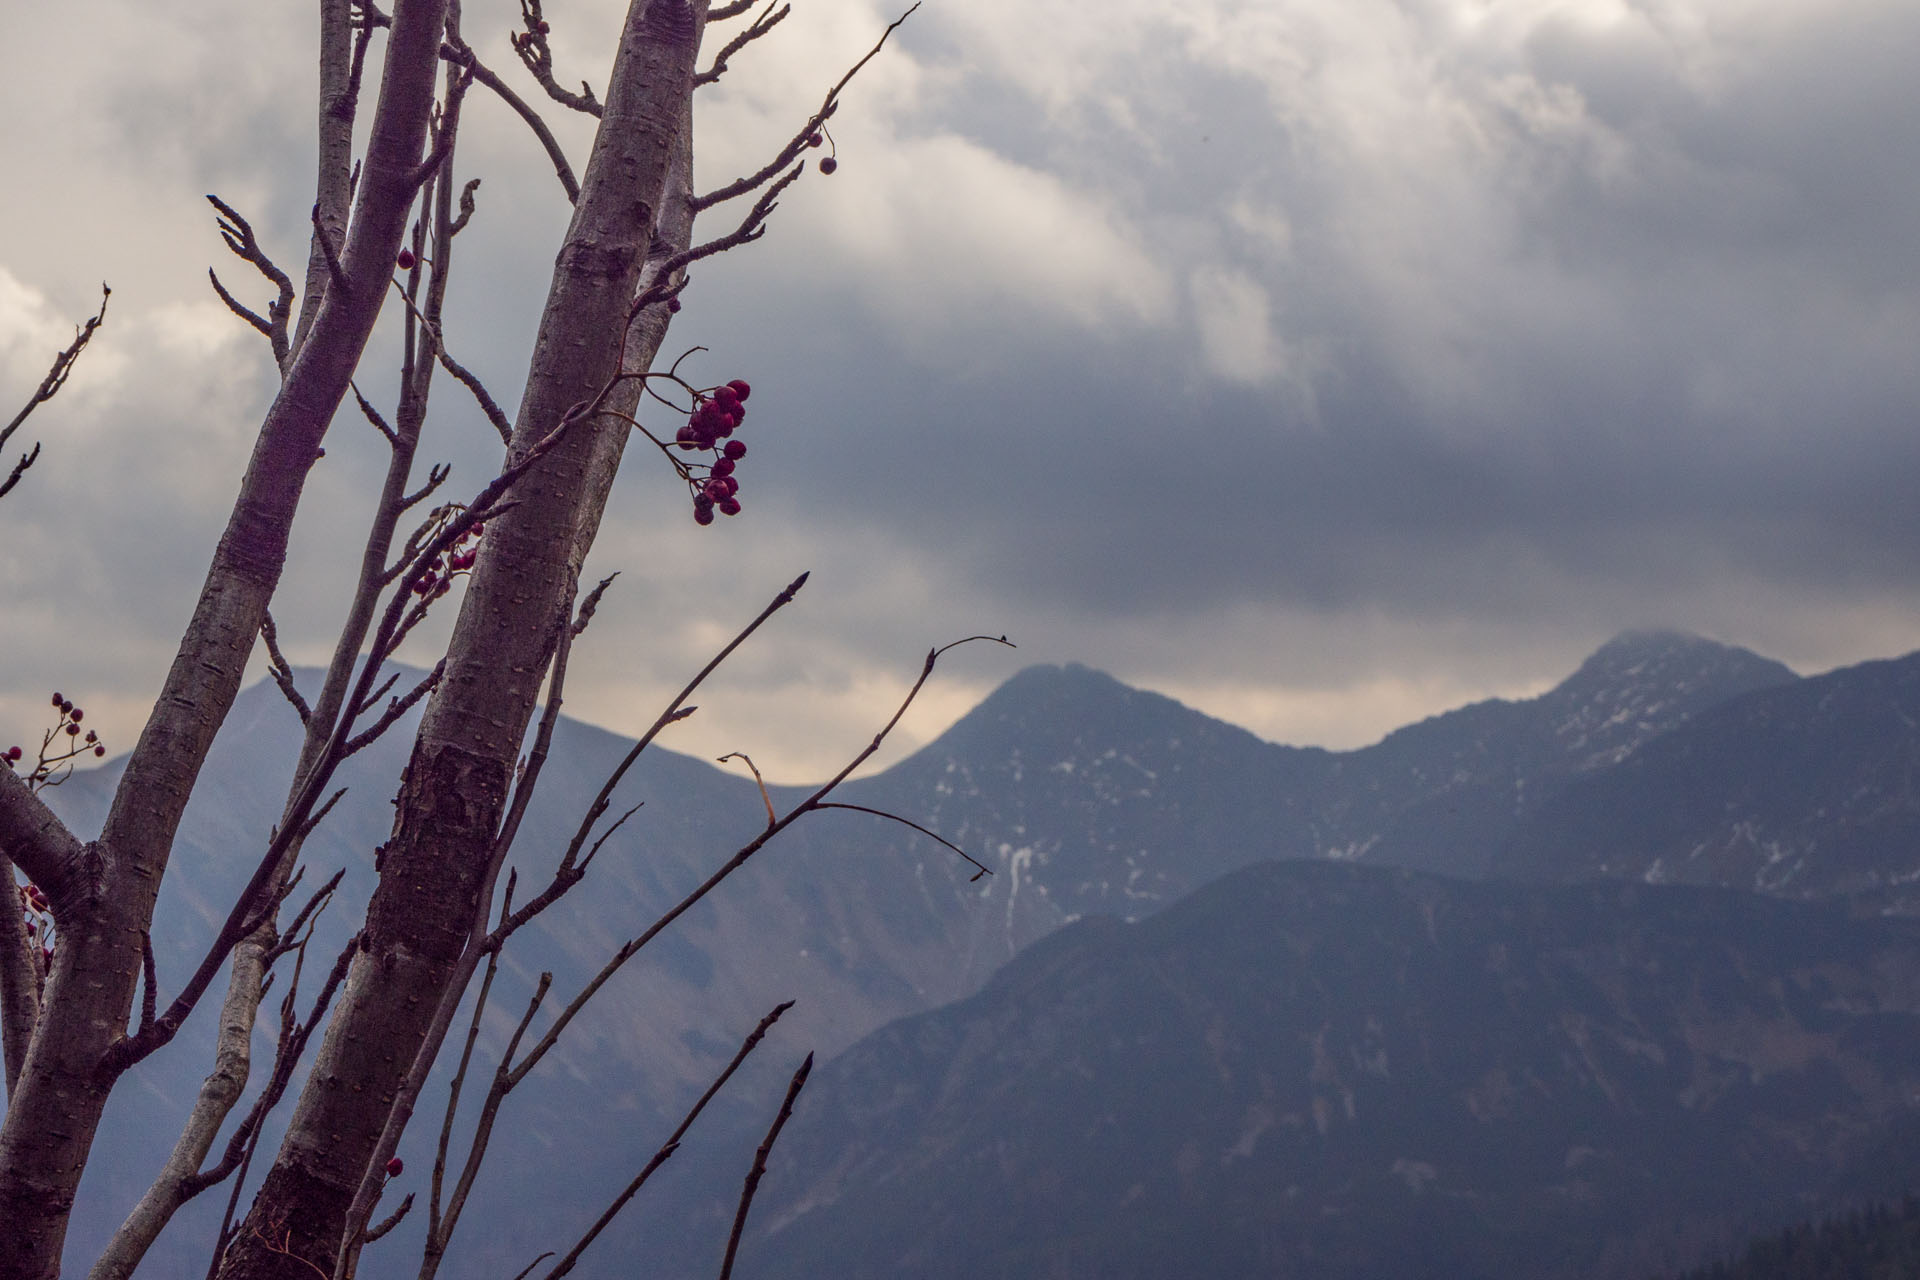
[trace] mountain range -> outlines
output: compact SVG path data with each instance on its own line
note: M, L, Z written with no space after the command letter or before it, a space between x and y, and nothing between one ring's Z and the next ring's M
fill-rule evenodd
M973 997L1062 927L1108 931L1149 917L1243 869L1280 860L1347 861L1346 873L1398 886L1403 867L1455 878L1449 893L1538 892L1596 876L1731 887L1801 898L1869 892L1875 913L1912 909L1920 870L1912 780L1920 761L1920 656L1803 678L1760 655L1677 633L1645 631L1611 640L1560 686L1533 700L1482 702L1406 728L1350 753L1280 746L1080 666L1023 670L939 738L890 770L847 786L843 799L909 817L953 840L995 871L984 879L939 844L867 815L829 812L803 822L640 957L509 1105L518 1143L498 1159L516 1172L482 1180L469 1262L518 1266L592 1216L764 1010L783 998L801 1001L735 1087L739 1110L702 1126L740 1141L804 1047L831 1057L895 1020ZM760 798L750 781L656 748L615 801L646 806L607 843L589 888L554 911L510 953L490 1027L495 1040L540 970L564 993L759 828ZM265 840L297 742L298 723L270 684L241 695L183 823L155 934L163 991L196 961L194 946ZM371 850L387 835L389 795L412 730L405 722L348 770L349 794L307 846L315 877L344 866L348 876L315 948L337 947L371 886ZM551 766L517 848L523 883L537 883L626 740L563 718ZM123 1150L154 1152L206 1067L179 1046L147 1065L110 1114ZM151 1173L135 1160L96 1161L82 1194L99 1218L75 1226L73 1257L81 1258ZM96 828L118 770L109 766L49 793L77 830ZM675 1157L661 1199L704 1195L696 1159ZM531 1214L516 1189L532 1183L550 1193ZM805 1101L833 1107L829 1071Z

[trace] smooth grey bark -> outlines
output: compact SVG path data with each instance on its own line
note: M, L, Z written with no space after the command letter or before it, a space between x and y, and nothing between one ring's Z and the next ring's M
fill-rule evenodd
M148 1249L178 1209L197 1190L190 1180L201 1170L227 1116L243 1094L251 1069L251 1042L271 938L257 932L235 948L231 983L221 1009L213 1070L204 1081L191 1115L162 1169L89 1273L89 1280L124 1280L132 1275Z
M513 769L555 641L630 430L625 421L640 394L638 378L618 383L600 404L605 411L572 431L517 482L514 507L491 521L454 630L444 676L428 705L400 789L394 834L381 854L382 871L354 962L275 1163L220 1268L225 1280L310 1275L309 1265L331 1272L345 1216L404 1079L469 938L485 866L507 799ZM620 370L645 371L664 333L665 307L651 307L629 331L629 311L647 258L691 91L705 0L635 0L627 16L594 148L556 265L508 455L510 463L549 435L571 410L602 395Z
M0 779L0 848L48 890L61 931L41 1013L0 1138L0 1275L12 1280L50 1280L57 1275L68 1216L113 1077L100 1067L125 1033L141 968L142 945L177 825L215 733L231 705L283 563L304 480L378 315L415 191L436 76L445 0L397 0L351 231L339 253L340 267L262 425L247 473L177 655L125 770L98 842L83 847L62 829L16 843L32 817L8 779Z

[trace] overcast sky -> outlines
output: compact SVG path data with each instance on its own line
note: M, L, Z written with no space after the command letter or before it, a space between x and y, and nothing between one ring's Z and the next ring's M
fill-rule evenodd
M1920 6L1888 0L929 0L847 93L834 129L840 170L795 186L763 242L699 269L669 341L701 381L752 380L743 516L700 530L658 456L632 450L590 568L623 575L577 660L570 711L633 732L709 650L801 569L815 571L803 600L742 657L671 746L751 752L787 780L819 775L872 731L932 644L977 631L1009 634L1022 649L957 654L901 741L924 741L1021 664L1081 660L1282 741L1350 746L1471 698L1538 692L1620 628L1673 625L1755 648L1807 672L1920 646ZM173 650L275 379L264 343L212 298L207 266L256 304L266 292L219 244L203 194L214 190L250 216L284 265L302 262L311 185L312 6L74 0L11 11L0 66L0 391L9 414L110 281L114 310L65 391L14 442L44 441L42 460L0 506L0 737L34 745L55 686L84 702L116 751L129 745ZM512 404L567 205L528 131L476 89L459 163L484 180L450 314L448 346ZM793 17L702 96L697 166L705 186L757 166L896 12L867 0L796 0ZM383 450L364 423L343 414L313 479L276 616L295 660L320 661ZM425 455L457 462L453 492L475 488L499 461L486 424L445 384ZM563 76L604 80L618 5L549 0ZM517 72L504 35L517 6L467 0L468 35L498 69ZM383 328L360 385L390 396L393 332ZM552 110L577 159L589 135Z

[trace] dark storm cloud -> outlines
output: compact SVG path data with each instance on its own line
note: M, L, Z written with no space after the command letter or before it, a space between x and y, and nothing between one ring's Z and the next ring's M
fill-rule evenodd
M1140 681L1209 693L1228 716L1267 697L1281 735L1289 691L1331 695L1374 681L1369 724L1551 679L1616 626L1689 625L1811 665L1920 643L1920 507L1908 494L1920 466L1920 257L1912 231L1920 206L1920 12L1898 3L1469 4L1288 0L1254 6L1114 0L1092 24L1079 0L978 0L918 14L854 85L834 125L841 170L791 190L764 242L700 267L673 336L698 380L753 379L744 518L695 537L672 479L645 449L631 454L594 566L625 570L571 704L608 723L642 722L729 620L804 567L818 572L779 645L742 659L730 677L796 761L814 751L805 721L862 724L927 644L983 628L1032 641L1017 659L1088 660ZM216 188L245 208L290 264L301 257L309 185L304 27L237 5L219 35L143 10L133 35L101 49L99 93L22 66L8 84L34 127L7 140L11 163L65 205L21 201L5 211L8 243L46 248L47 272L17 252L0 263L39 294L14 309L51 337L103 274L116 283L118 360L76 439L1 516L41 522L8 545L9 647L47 658L15 673L22 707L76 666L135 701L163 667L272 377L262 350L206 297L205 266L258 293L215 242L199 193ZM520 124L483 96L470 109L460 162L485 179L450 308L449 347L513 404L566 207ZM865 0L825 4L703 101L702 181L747 171L886 19ZM337 427L297 536L281 634L316 658L346 583L336 545L381 457L369 431L348 416ZM466 492L497 462L497 443L449 385L428 448ZM36 638L63 615L110 619L49 655ZM380 402L392 385L380 356L361 383ZM984 658L960 686L975 691L1005 672ZM581 13L578 49L612 4ZM474 29L512 18L469 4ZM579 156L588 122L559 122Z
M1269 289L1278 338L1315 353L1299 374L1247 385L1209 373L1191 333L1005 332L986 315L955 323L950 366L901 352L882 326L848 315L831 324L838 353L870 352L852 383L846 358L812 358L782 372L807 449L781 461L794 506L824 494L828 517L887 530L886 544L1088 619L1206 611L1248 602L1523 615L1583 590L1628 586L1675 605L1716 574L1910 595L1920 557L1920 520L1906 494L1916 470L1917 257L1909 230L1920 196L1903 154L1920 154L1909 74L1920 15L1862 7L1734 32L1697 51L1661 45L1655 33L1544 23L1501 64L1461 50L1431 88L1436 108L1472 117L1475 146L1448 157L1409 155L1407 183L1365 192L1414 205L1382 220L1384 243L1354 238L1352 169L1332 148L1348 120L1291 126L1245 78L1160 63L1144 79L1180 109L1134 121L1144 140L1097 114L1065 143L1008 142L1011 155L1067 154L1139 226L1173 230L1148 236L1176 275L1215 257ZM1018 96L990 83L964 89L937 122L998 140L1019 134ZM1291 225L1290 251L1262 258L1219 213L1234 199L1270 207ZM1418 202L1464 186L1476 227L1454 239L1459 211ZM807 328L797 312L767 323L774 332Z

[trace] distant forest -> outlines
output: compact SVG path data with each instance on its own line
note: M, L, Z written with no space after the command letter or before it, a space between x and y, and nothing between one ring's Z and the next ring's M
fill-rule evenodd
M1677 1280L1909 1280L1920 1275L1920 1198L1910 1195L1898 1206L1880 1205L1817 1224L1800 1224L1751 1244L1739 1258L1685 1273Z

